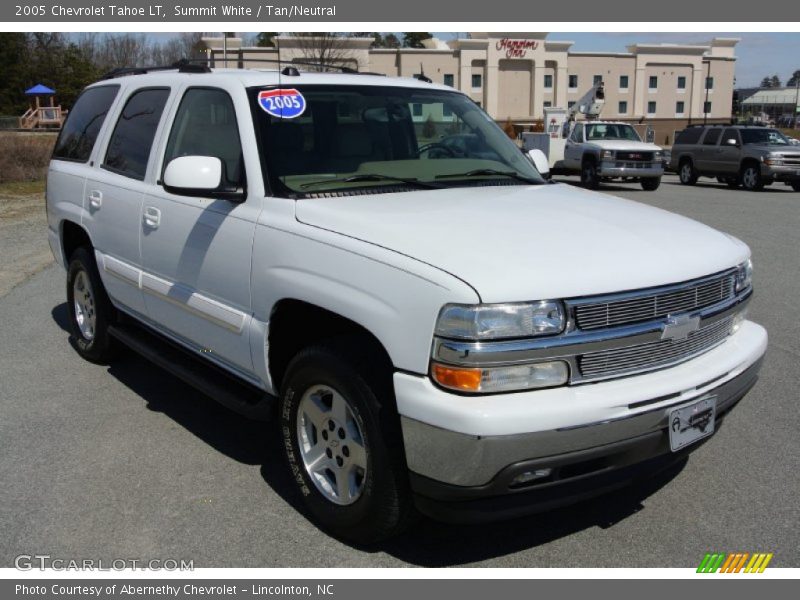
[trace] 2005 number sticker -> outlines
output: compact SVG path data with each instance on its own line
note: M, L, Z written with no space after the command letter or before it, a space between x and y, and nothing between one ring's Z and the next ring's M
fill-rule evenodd
M275 89L273 90L266 90L259 92L258 97L259 106L267 113L275 117L280 118L290 119L298 117L304 113L306 106L306 101L302 94L296 89Z

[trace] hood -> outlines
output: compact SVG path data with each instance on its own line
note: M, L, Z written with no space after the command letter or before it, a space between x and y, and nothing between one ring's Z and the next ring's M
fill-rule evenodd
M718 272L743 262L750 253L745 243L688 218L634 202L562 184L530 186L471 187L296 201L296 218L303 223L388 248L448 272L472 285L485 303L571 297L629 290L684 281Z
M651 143L631 141L629 140L591 140L586 143L594 145L602 149L613 150L653 151L651 152L662 151L662 148L656 145Z
M789 145L779 146L764 144L746 144L745 148L753 154L766 154L770 153L783 155L796 156L800 155L800 146L794 145Z

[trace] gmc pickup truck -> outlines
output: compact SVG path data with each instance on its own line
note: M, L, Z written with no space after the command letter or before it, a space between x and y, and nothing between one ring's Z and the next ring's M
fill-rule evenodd
M294 67L271 71L216 70L185 64L170 70L123 69L88 87L76 102L58 139L47 178L49 242L64 270L74 347L87 360L107 364L121 344L132 348L245 416L266 420L264 435L281 435L287 467L311 517L325 530L348 541L371 543L399 532L418 512L453 521L500 519L580 500L653 473L702 445L755 382L767 344L766 330L745 318L753 290L750 250L743 242L696 222L646 205L543 180L530 156L520 151L487 114L463 93L424 81L345 73L299 73ZM425 138L423 126L429 114L446 137Z

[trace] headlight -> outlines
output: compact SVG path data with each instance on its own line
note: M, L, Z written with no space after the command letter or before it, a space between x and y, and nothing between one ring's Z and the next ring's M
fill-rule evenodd
M437 322L435 331L438 336L457 339L482 340L516 338L557 334L564 330L566 319L562 303L558 301L538 301L540 302L497 304L471 305L448 304L441 309Z
M655 151L653 155L653 160L659 161L662 160L663 156L663 152L659 151Z
M610 150L603 150L601 153L601 159L604 160L612 160L616 157L614 151Z
M738 293L748 288L752 285L752 278L753 268L751 258L739 265L736 275L735 291Z
M487 368L465 368L435 363L431 363L431 377L441 386L452 390L469 393L494 393L535 389L564 385L568 381L569 369L564 361L549 361L538 363Z

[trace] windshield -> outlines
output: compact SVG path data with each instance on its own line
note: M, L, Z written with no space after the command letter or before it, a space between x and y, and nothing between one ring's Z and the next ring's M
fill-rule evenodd
M779 131L772 129L741 129L742 143L746 145L750 144L771 145L783 146L790 144L789 140Z
M592 140L618 140L641 141L640 137L632 126L623 124L618 124L596 123L596 124L586 124L586 137L587 141Z
M291 87L250 89L250 95L255 125L259 136L262 164L274 193L292 197L357 189L402 187L406 189L417 189L489 184L522 185L544 182L532 163L486 113L461 93L385 86L298 85Z

